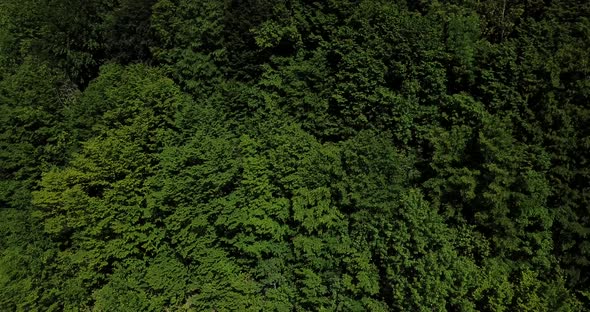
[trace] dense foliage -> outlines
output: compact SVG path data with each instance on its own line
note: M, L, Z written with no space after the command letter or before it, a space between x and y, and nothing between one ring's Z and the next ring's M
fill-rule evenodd
M364 0L6 0L0 1L0 311L590 311L590 2L573 0L408 1Z

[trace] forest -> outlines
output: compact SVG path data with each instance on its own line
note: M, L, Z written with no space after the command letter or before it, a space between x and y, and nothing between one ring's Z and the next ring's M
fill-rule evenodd
M0 0L0 311L507 311L590 311L590 0Z

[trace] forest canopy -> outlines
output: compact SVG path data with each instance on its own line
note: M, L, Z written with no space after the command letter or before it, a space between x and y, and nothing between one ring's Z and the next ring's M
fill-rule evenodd
M433 1L371 0L1 0L0 5L0 311L590 311L590 2L582 0L437 0Z

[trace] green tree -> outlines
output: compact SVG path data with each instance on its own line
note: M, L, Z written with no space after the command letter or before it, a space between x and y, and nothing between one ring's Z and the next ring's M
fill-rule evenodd
M62 276L64 284L54 296L56 306L69 310L89 304L92 291L99 289L109 281L109 277L118 264L158 253L164 247L163 229L157 225L159 218L147 199L153 181L148 178L155 176L158 164L158 154L167 143L171 136L174 114L189 101L170 79L163 78L160 71L139 65L126 68L110 66L102 68L105 76L88 89L80 105L100 105L86 102L100 99L106 109L93 129L95 136L84 143L67 167L53 169L44 174L41 184L43 188L34 194L34 203L39 209L36 215L43 223L45 231L60 248L56 255L57 272L51 273Z

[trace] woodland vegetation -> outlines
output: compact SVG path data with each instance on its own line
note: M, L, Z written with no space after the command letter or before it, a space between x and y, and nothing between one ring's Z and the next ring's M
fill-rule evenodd
M590 1L582 0L407 0L0 0L0 311L590 311Z

